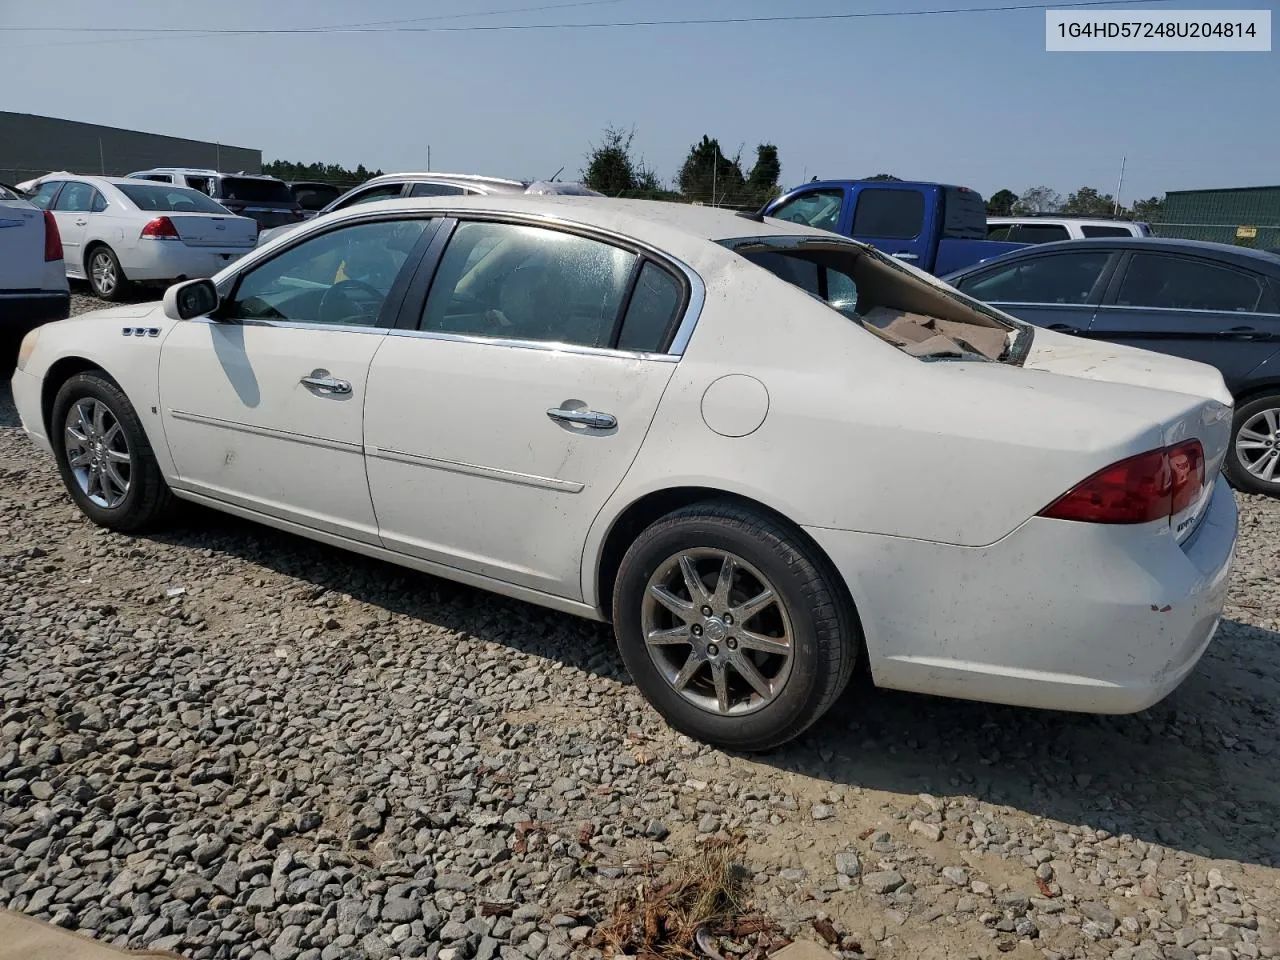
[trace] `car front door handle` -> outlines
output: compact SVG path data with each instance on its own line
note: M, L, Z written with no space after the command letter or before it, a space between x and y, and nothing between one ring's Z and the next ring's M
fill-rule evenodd
M906 261L915 261L919 259L919 255L905 251L901 251L892 255L894 258Z
M1225 331L1224 336L1230 339L1244 341L1265 340L1269 338L1267 334L1252 327L1244 326L1239 326Z
M299 382L303 385L319 394L336 396L343 395L350 395L352 391L351 382L332 377L326 370L315 370L310 375L300 378Z
M583 425L591 429L603 430L612 429L617 426L617 418L610 414L583 409L570 409L561 407L546 410L547 416L556 421L563 423Z

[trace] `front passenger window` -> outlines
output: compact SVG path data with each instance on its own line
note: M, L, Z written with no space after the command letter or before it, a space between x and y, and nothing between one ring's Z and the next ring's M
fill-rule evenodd
M773 210L769 215L776 218L817 228L835 231L838 226L844 195L843 188L812 190L785 202Z
M430 221L425 219L370 222L339 228L308 239L244 274L224 312L236 319L284 321L333 325L380 326L379 319L392 285Z
M1086 304L1110 257L1108 250L1047 255L1024 259L965 278L956 285L959 290L981 301L995 303Z

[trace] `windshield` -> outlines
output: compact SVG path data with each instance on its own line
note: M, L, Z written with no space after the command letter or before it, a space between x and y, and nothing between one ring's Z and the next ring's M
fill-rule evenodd
M0 184L0 200L18 200L20 198L16 192L4 184Z
M221 198L236 201L260 203L277 203L292 206L294 200L287 185L282 181L266 178L225 176L221 178L220 194Z
M114 185L141 210L151 212L174 212L207 213L229 215L230 211L198 190L158 183L138 182Z

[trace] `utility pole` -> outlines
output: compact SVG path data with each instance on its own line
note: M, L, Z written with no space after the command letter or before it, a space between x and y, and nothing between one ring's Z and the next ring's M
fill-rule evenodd
M431 150L429 143L426 149L426 168L427 172L430 172L431 168L430 154Z
M216 151L215 154L216 159L215 168L218 172L221 172L220 149L220 141L215 144Z
M100 157L100 167L102 176L106 176L104 151L103 146L102 138L98 137L98 142Z
M717 200L716 198L717 192L718 161L719 157L718 144L713 144L713 179L711 201L712 207L717 206Z
M1113 216L1118 215L1120 204L1120 196L1123 185L1125 172L1126 158L1122 156L1122 162L1113 211Z

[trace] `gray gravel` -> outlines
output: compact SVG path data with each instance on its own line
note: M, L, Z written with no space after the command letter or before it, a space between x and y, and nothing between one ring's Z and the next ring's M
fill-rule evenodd
M1185 959L1280 956L1280 750L1274 737L1280 708L1280 503L1242 497L1242 535L1225 625L1202 664L1173 697L1139 716L1106 718L1020 710L875 691L859 683L807 738L769 757L739 758L704 748L669 732L627 683L607 629L356 557L218 515L194 511L167 534L144 539L108 534L84 522L60 490L55 469L20 436L6 390L0 394L0 904L121 945L165 947L192 957L267 960L414 957L488 958L593 956L590 931L639 871L725 834L741 834L754 904L800 938L831 921L846 956Z

